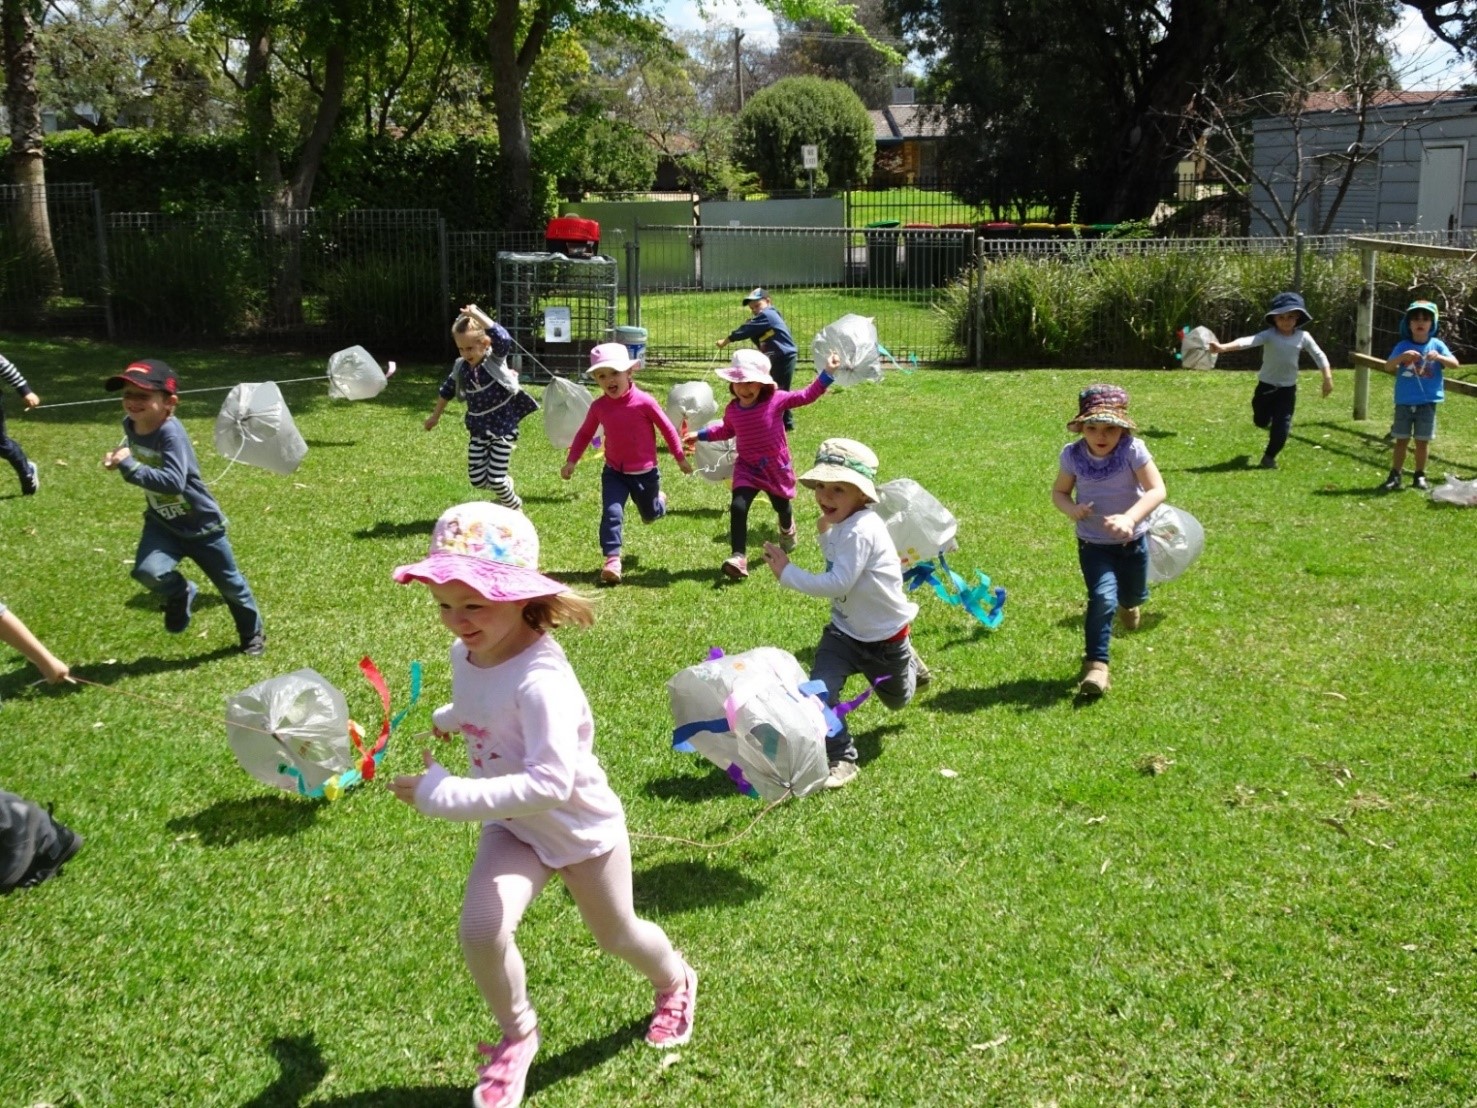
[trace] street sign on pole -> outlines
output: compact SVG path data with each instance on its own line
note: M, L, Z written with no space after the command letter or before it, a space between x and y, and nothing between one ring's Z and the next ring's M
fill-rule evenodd
M802 155L802 167L808 170L813 170L818 168L818 145L808 145L802 145L801 151Z

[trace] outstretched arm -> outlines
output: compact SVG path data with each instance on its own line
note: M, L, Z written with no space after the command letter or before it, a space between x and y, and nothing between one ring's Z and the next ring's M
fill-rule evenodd
M17 650L33 663L49 683L56 683L68 677L70 668L49 651L34 635L22 621L7 609L0 613L0 641Z

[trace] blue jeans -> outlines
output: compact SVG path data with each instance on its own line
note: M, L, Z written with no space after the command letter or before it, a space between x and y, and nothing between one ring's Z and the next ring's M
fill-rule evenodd
M1120 604L1136 608L1148 599L1148 532L1138 538L1123 544L1098 544L1078 540L1079 561L1088 593L1088 604L1085 619L1085 660L1108 662L1113 619Z
M133 578L166 601L182 597L187 593L188 583L176 566L186 556L195 562L219 591L231 612L238 633L243 643L262 628L262 621L250 588L237 566L226 532L222 530L192 538L180 537L146 513L132 573Z
M23 482L29 479L29 461L19 443L7 436L6 429L5 416L3 404L0 404L0 457L10 464L18 476Z
M630 474L622 473L607 465L602 468L601 487L603 508L599 537L602 553L608 556L621 553L623 540L622 534L625 506L628 498L634 502L644 522L651 523L665 515L665 507L659 502L660 486L659 469L655 467L642 473Z

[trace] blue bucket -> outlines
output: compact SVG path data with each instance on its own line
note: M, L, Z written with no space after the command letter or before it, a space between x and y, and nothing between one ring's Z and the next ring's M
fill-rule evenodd
M617 326L614 330L615 340L625 345L631 358L636 359L640 368L644 368L644 352L646 347L648 335L647 329L635 326Z

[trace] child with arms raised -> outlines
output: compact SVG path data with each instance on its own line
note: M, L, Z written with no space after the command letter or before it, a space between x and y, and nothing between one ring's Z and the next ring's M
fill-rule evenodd
M825 683L828 703L836 707L848 677L859 673L875 685L876 694L889 709L899 710L911 700L918 684L926 684L931 677L910 642L910 623L919 610L904 594L900 559L885 523L870 506L877 501L875 482L878 462L874 453L862 443L842 438L822 441L813 466L798 479L812 490L821 513L817 526L827 569L813 574L792 563L781 545L765 543L764 560L782 586L831 601L831 618L817 646L810 676ZM843 720L840 732L827 738L828 788L841 788L856 776L858 753Z
M438 734L463 733L471 766L468 776L453 776L424 751L425 774L397 776L389 786L396 797L427 815L483 825L465 894L459 932L465 963L503 1033L496 1047L480 1047L488 1057L472 1099L478 1108L511 1108L520 1102L539 1040L537 1015L527 994L524 962L513 937L525 910L553 876L560 877L601 948L620 957L650 981L657 998L645 1041L663 1048L684 1044L691 1036L698 978L659 927L634 913L630 846L622 808L592 750L594 725L587 700L565 654L548 632L564 623L591 624L593 605L538 572L538 538L524 515L488 502L471 502L446 510L436 524L427 558L393 571L396 582L424 582L440 609L441 622L452 634L452 702L433 714Z
M491 490L501 504L516 510L523 506L509 475L510 460L518 438L520 421L539 407L521 388L517 374L507 363L514 342L508 332L475 305L466 305L451 328L460 356L438 390L438 400L423 425L427 431L434 429L451 399L460 396L467 401L465 424L470 436L467 459L468 478L474 488Z
M653 431L660 433L682 472L693 473L674 426L655 399L632 383L631 375L638 362L621 343L604 343L592 348L588 372L602 392L592 403L569 448L560 476L568 481L599 426L604 428L605 464L601 475L602 509L599 540L604 558L600 579L609 584L619 583L622 577L623 523L626 500L634 500L643 523L652 523L666 514L666 495L661 491Z
M782 548L791 551L797 541L791 503L795 494L795 476L782 416L790 409L812 403L833 383L831 372L822 372L806 389L794 392L779 391L769 372L769 358L756 351L742 350L734 352L730 365L714 371L728 384L733 399L724 409L722 420L686 437L686 444L734 439L736 451L730 508L730 533L731 555L722 563L722 573L736 581L748 576L747 548L749 507L761 491L767 495L777 514ZM827 370L833 370L840 365L839 355L831 354Z
M1078 415L1066 427L1082 437L1061 449L1058 475L1051 491L1056 508L1076 522L1079 562L1088 594L1085 622L1085 655L1078 686L1081 696L1099 696L1109 688L1109 650L1114 614L1120 611L1125 629L1136 630L1141 622L1141 606L1148 598L1148 517L1165 498L1164 482L1147 448L1133 433L1137 428L1128 414L1129 394L1117 386L1099 383L1080 391Z
M766 289L760 287L752 290L743 300L743 306L751 312L751 318L716 343L720 350L732 342L753 341L760 352L769 359L771 375L780 391L787 391L791 389L798 356L798 348L784 319L774 306L773 301ZM787 409L782 416L785 431L793 431L793 417Z
M1387 370L1395 374L1394 395L1395 410L1392 430L1395 440L1390 474L1381 486L1382 491L1395 491L1400 488L1403 466L1411 438L1415 439L1414 471L1411 486L1423 490L1430 488L1425 471L1430 442L1434 439L1437 405L1444 401L1444 368L1455 368L1460 364L1443 341L1436 336L1440 321L1434 302L1418 300L1411 303L1402 317L1399 330L1400 339L1386 363Z

